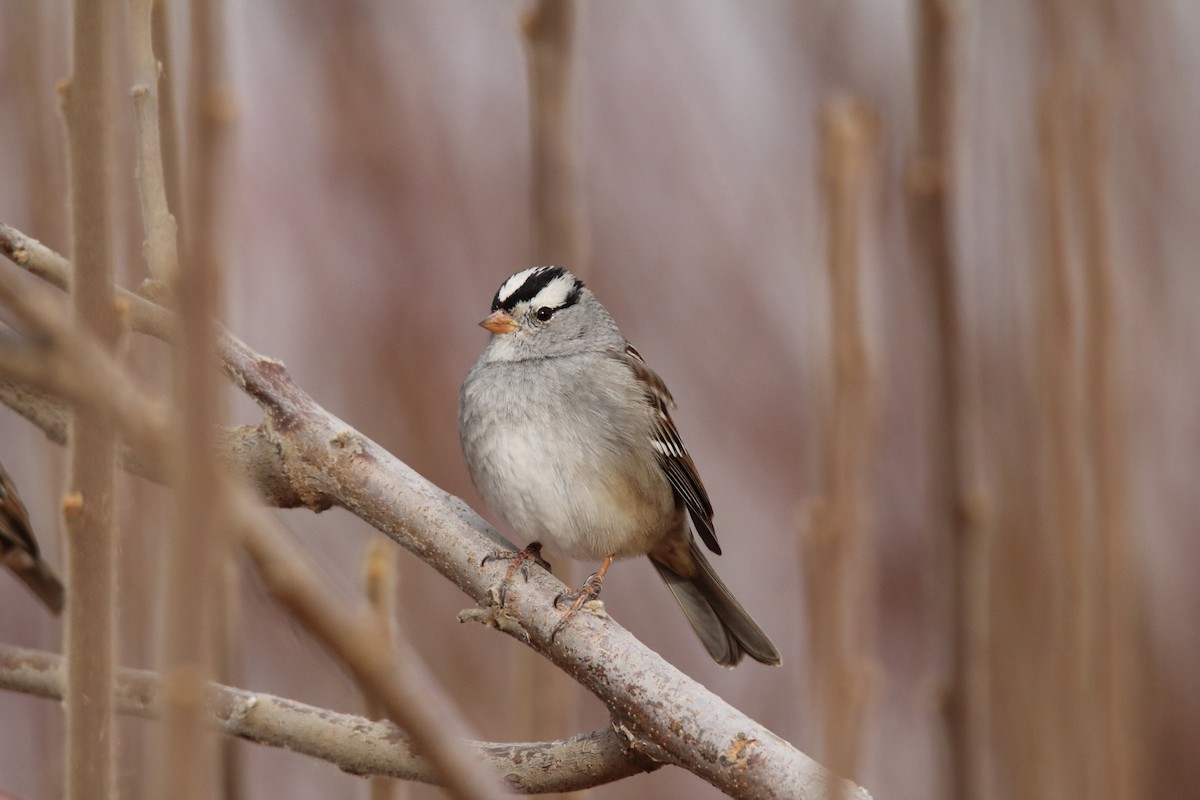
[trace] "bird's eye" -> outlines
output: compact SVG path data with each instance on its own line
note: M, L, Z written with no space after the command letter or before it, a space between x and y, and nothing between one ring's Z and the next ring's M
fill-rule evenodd
M555 312L555 309L548 307L539 307L535 313L536 318L540 321L544 322L549 320Z

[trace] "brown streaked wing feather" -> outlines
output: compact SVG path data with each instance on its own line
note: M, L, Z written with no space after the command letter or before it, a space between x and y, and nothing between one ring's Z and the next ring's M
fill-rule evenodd
M0 549L9 549L16 547L26 551L36 558L40 555L39 547L32 534L28 513L7 473L0 465Z
M33 535L27 511L8 475L0 465L0 562L5 566L20 580L55 614L61 614L64 604L64 590L61 582L50 567L41 559L39 547Z
M708 548L716 554L721 553L712 522L713 508L693 462L685 447L669 413L674 401L664 382L646 363L636 348L627 343L624 353L617 354L618 358L627 364L645 388L647 397L657 411L658 423L652 437L656 457L670 484L685 504L697 533Z

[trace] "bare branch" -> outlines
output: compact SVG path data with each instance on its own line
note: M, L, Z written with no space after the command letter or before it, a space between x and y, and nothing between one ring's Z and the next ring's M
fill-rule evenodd
M960 322L959 281L952 250L953 224L950 202L955 168L953 161L954 118L953 63L956 5L952 0L921 0L917 5L916 81L918 122L918 149L907 173L913 251L932 307L929 319L934 360L929 378L931 407L929 428L930 500L934 540L943 554L938 569L939 596L936 603L943 632L945 684L942 711L949 776L945 795L958 800L973 800L985 796L983 769L987 724L987 656L989 621L987 601L988 558L982 531L981 503L971 501L979 493L971 476L970 423L978 418L964 378L965 344Z
M318 511L329 507L332 502L322 498L299 496L290 482L278 451L261 426L243 426L220 432L221 445L218 449L233 474L255 488L272 505L283 508L305 506ZM0 222L0 251L14 263L59 289L68 290L70 283L70 265L68 261L36 240ZM133 330L173 344L178 338L178 322L171 312L154 302L118 287L115 294L125 310L126 320ZM26 392L6 389L0 383L0 399L37 424L56 442L66 442L65 431L60 432ZM168 483L165 465L132 442L132 451L126 459L126 469L160 483ZM24 383L42 386L36 373L46 367L28 364L28 371L13 375ZM217 347L223 365L231 336L218 326ZM54 324L55 313L46 312L36 316L41 324ZM22 291L13 286L9 295L19 299Z
M867 474L873 447L874 416L871 399L871 369L861 316L860 245L862 234L862 200L870 174L879 133L879 119L874 109L859 100L841 99L830 103L823 120L824 181L829 224L828 261L830 287L832 370L826 437L822 444L822 501L802 542L804 546L805 587L812 626L814 687L822 718L823 754L841 774L855 773L861 755L865 715L873 686L872 662L864 644L871 639L870 566L864 528L869 524ZM829 786L830 797L843 798L844 788Z
M0 369L10 378L66 399L76 408L93 407L100 399L133 446L143 451L152 463L162 465L163 448L158 435L166 427L165 409L149 401L116 362L112 354L96 340L83 333L63 315L61 308L42 293L18 286L12 277L0 273L0 300L23 322L34 331L30 342L16 347L0 347Z
M136 112L137 134L137 177L145 239L143 243L143 253L151 274L159 281L171 282L178 272L177 223L168 206L164 176L163 149L160 133L158 87L161 75L161 66L153 50L151 26L153 0L129 0L129 11L131 58L135 83L132 91Z
M431 674L415 654L403 646L395 649L380 645L377 622L369 613L357 614L348 611L323 585L294 542L289 541L269 514L242 492L236 492L236 536L272 595L343 664L376 702L417 741L455 798L487 800L499 791L494 779L461 744L466 738L466 727L454 706L446 699Z
M210 683L205 707L208 722L222 733L263 745L283 748L331 763L354 775L377 775L432 784L438 783L437 772L429 760L421 756L395 724L328 710L265 694ZM493 772L504 775L510 790L525 794L577 791L617 780L657 767L625 750L625 740L614 729L606 728L555 741L524 743L467 742L468 749ZM62 698L62 658L54 654L0 644L0 688L53 699ZM117 675L116 700L120 713L151 719L162 717L163 678L155 672L121 668Z
M1096 727L1104 733L1099 755L1091 762L1104 770L1102 784L1111 799L1145 796L1148 784L1144 751L1138 743L1148 738L1147 690L1134 649L1130 645L1144 625L1136 595L1135 557L1131 541L1129 456L1127 450L1128 419L1121 400L1119 342L1122 332L1115 302L1118 290L1114 278L1114 259L1110 239L1108 183L1112 167L1110 151L1109 85L1098 79L1082 102L1081 116L1084 120L1083 161L1076 176L1085 221L1083 235L1087 335L1084 356L1088 436L1092 444L1089 466L1093 473L1098 541L1094 544L1099 567L1093 651L1089 660L1097 672L1096 685L1100 687Z
M214 439L216 451L225 470L234 477L255 488L268 504L282 509L304 505L282 475L278 451L259 425L217 429ZM25 383L0 379L0 401L34 424L54 443L64 446L68 440L68 412L62 401ZM152 458L151 454L125 445L119 455L123 468L130 473L160 484L169 482L166 467ZM0 363L9 357L0 351Z
M363 564L364 592L376 631L374 639L381 648L393 649L397 637L396 608L397 573L396 550L385 539L377 538L369 542ZM371 800L390 800L394 797L396 786L394 782L384 777L376 777L371 780L370 793ZM383 713L379 703L367 694L365 712L374 719Z
M115 797L116 757L112 675L115 669L116 541L113 512L116 435L106 414L81 405L74 407L67 495L64 499L65 571L69 588L66 599L64 640L68 671L64 705L66 710L65 795L70 800ZM116 8L114 0L74 0L72 20L71 79L61 86L69 155L71 239L75 270L71 300L76 321L93 335L88 342L100 352L112 351L119 335L113 298L111 193L111 167L112 59L105 32Z
M825 768L670 665L604 614L581 614L551 642L550 637L560 617L552 601L565 587L547 572L537 570L510 588L502 615L516 623L498 626L552 660L605 703L633 749L655 760L680 765L736 798L827 798L830 784L844 788L847 796L866 798L868 793L848 782L839 782ZM290 377L280 362L259 355L232 336L222 336L217 346L227 372L264 410L263 432L278 450L283 478L309 507L324 508L332 501L364 519L439 571L484 607L506 566L493 562L482 564L484 557L509 544L459 499L434 486L394 456L315 403Z
M166 208L181 214L183 208L179 145L178 119L176 93L177 82L173 73L170 10L166 0L152 0L151 23L152 55L156 58L159 76L158 85L158 117L159 137L162 165L161 172L165 186Z
M17 381L9 380L0 380L0 400L37 427L42 430L49 440L59 445L65 445L68 440L68 415L63 403L52 396ZM127 462L124 468L135 474L143 474Z
M219 186L223 167L224 121L213 113L209 95L217 93L224 69L221 0L194 0L188 4L190 26L189 166L186 183L188 239L182 270L175 262L174 226L168 211L157 132L157 107L139 108L139 165L145 234L144 246L155 278L175 278L164 284L178 300L180 335L173 356L175 426L171 449L173 471L177 476L174 533L166 562L164 664L170 688L164 735L164 758L159 767L160 793L181 800L200 800L213 794L216 775L223 771L215 741L203 732L202 686L213 674L217 571L224 560L228 482L220 475L209 432L223 419L223 405L214 358L214 322L220 319L220 271L217 260ZM157 65L152 54L151 6L144 1L134 8L134 65L137 79L147 83L147 92L157 83ZM143 140L153 133L153 147Z

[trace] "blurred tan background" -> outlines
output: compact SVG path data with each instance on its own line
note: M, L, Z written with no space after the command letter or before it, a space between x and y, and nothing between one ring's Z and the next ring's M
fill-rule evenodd
M604 601L615 618L684 671L815 758L826 751L812 661L801 539L822 490L821 458L831 381L827 208L821 181L821 114L834 97L855 96L875 109L880 131L858 223L872 427L863 474L862 645L870 686L853 777L879 798L953 797L939 696L947 676L947 565L934 514L930 438L936 426L934 301L913 245L906 180L917 145L916 4L899 2L624 2L578 3L572 127L582 255L575 267L675 393L678 423L717 507L720 573L781 647L783 668L714 666L644 560L618 564L605 582ZM963 345L964 447L984 554L982 635L986 637L981 797L1068 797L1072 778L1094 767L1069 741L1090 718L1063 695L1090 685L1071 670L1105 651L1134 670L1117 740L1100 747L1133 763L1132 796L1200 797L1200 626L1200 491L1200 265L1200 5L1184 2L957 2L948 75L954 111L949 225ZM485 514L460 460L455 419L458 385L487 338L477 327L499 282L516 269L550 260L532 246L530 105L517 2L262 2L228 3L228 71L238 102L223 228L227 325L256 350L280 358L317 401ZM0 7L0 219L66 253L64 142L53 86L67 73L67 14L60 2L9 0ZM467 598L414 558L400 555L399 623L484 739L554 738L605 724L604 707L572 686L571 717L528 733L515 670L529 668L512 639L454 621ZM1083 380L1055 417L1055 379L1096 340L1084 298L1092 260L1083 193L1067 178L1068 210L1055 225L1054 170L1084 157L1090 131L1068 126L1049 157L1046 130L1075 85L1100 104L1094 123L1105 141L1102 176L1104 254L1112 269L1111 357L1116 377L1117 503L1090 472L1092 396ZM362 711L356 688L252 582L242 585L242 650L233 684L339 710ZM121 664L154 668L159 650L156 597L168 498L161 489L127 478L121 500ZM56 703L0 693L0 795L54 799L60 789L61 719ZM22 490L50 561L58 564L56 499L62 486L61 454L24 420L0 408L0 458ZM367 797L367 782L305 757L238 743L241 797ZM279 514L349 599L360 593L360 563L373 529L337 510ZM143 279L130 105L117 113L118 265L125 286ZM15 581L0 578L0 641L58 651L61 632ZM1115 639L1072 650L1078 585L1105 593L1116 579L1128 623ZM703 798L719 794L684 771L669 768L586 793L588 798ZM122 721L122 796L146 796L154 722ZM1125 569L1098 579L1089 555L1102 521L1112 524ZM1054 443L1064 440L1086 475L1064 501ZM134 339L129 358L152 375L163 375L161 345ZM1062 275L1066 303L1046 308L1050 275ZM234 423L256 422L254 407L238 397ZM1052 356L1064 336L1074 348L1062 362ZM411 787L408 798L439 797L435 789Z

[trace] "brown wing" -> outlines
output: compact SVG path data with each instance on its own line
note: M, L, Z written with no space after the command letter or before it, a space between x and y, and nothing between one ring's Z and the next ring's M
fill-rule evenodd
M617 357L626 363L645 388L647 398L657 411L657 424L652 436L652 446L659 464L676 493L684 502L698 534L707 547L716 554L721 553L712 522L713 508L692 459L688 453L670 416L669 409L675 405L673 399L663 380L648 367L639 352L631 345L627 344L624 352Z
M64 606L64 590L61 582L50 567L41 559L39 547L33 535L27 511L8 475L0 465L0 562L32 590L41 601L56 614L60 614Z
M40 554L38 545L32 534L28 513L8 475L0 465L0 551L20 549L37 558Z

